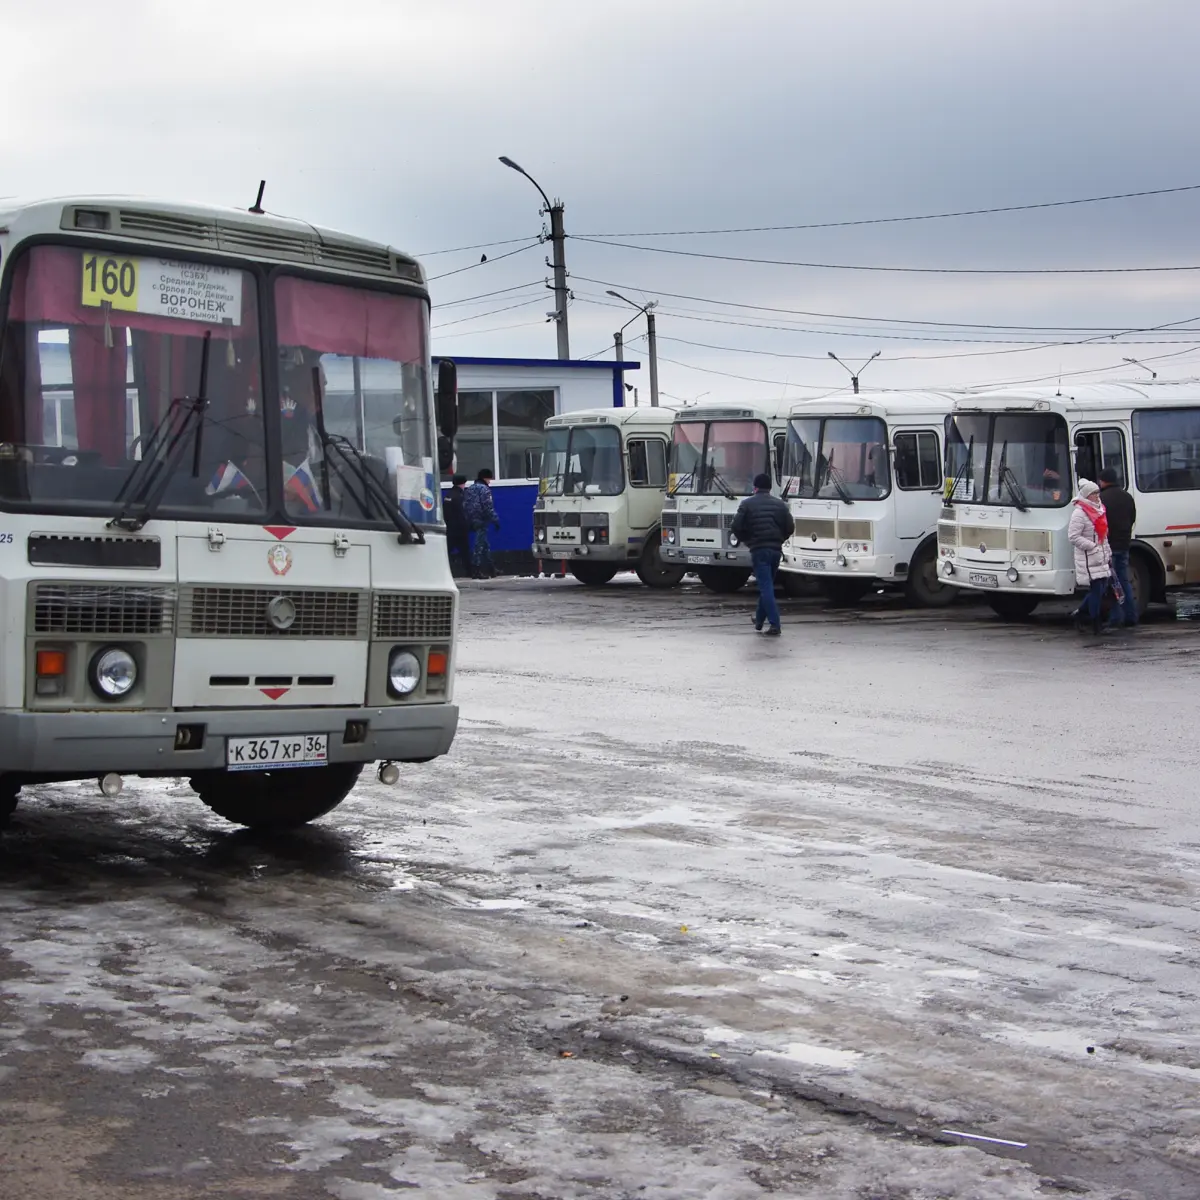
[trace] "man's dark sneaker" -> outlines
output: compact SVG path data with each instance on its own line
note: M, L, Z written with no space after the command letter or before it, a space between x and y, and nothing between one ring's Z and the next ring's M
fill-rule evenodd
M757 632L761 632L763 628L763 623L752 618L754 628Z
M781 630L780 626L770 626L766 631L765 636L772 636L776 637L781 636Z

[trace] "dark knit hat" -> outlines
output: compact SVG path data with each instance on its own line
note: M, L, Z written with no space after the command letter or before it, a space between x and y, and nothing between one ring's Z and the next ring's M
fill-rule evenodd
M1106 467L1099 472L1097 479L1101 484L1114 485L1118 484L1118 476L1116 470L1110 467Z
M755 476L753 483L756 490L763 491L770 491L772 484L771 479L769 475L765 473L760 473Z

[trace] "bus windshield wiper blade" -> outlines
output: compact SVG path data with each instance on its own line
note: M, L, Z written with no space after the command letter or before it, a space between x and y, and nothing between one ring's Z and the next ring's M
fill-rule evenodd
M972 434L967 447L967 453L962 465L952 480L948 492L944 497L944 501L949 504L953 503L959 482L964 479L973 457L974 436Z
M130 471L114 499L124 502L120 513L108 522L108 526L137 532L153 518L170 482L191 428L195 424L195 442L193 454L193 474L198 476L204 413L208 406L207 384L211 331L205 331L201 358L199 389L196 398L180 398L171 402L163 416L143 444L141 458Z
M736 499L736 496L719 472L714 469L710 469L709 476L709 483L728 499Z
M830 459L826 459L826 478L833 484L841 500L847 504L853 504L855 501L846 488L840 469L835 466Z
M1006 464L1008 443L1006 440L1002 446L998 469L998 479L1000 489L1007 483L1016 507L1023 512L1028 510L1028 505L1020 484L1011 468ZM997 500L1000 500L999 488Z

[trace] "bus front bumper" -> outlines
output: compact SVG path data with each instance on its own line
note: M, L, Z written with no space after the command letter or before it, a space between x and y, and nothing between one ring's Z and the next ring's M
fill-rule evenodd
M784 553L781 569L820 578L851 578L869 580L893 580L896 576L896 561L894 555L857 556L841 555L842 560L840 564L832 553L822 555L798 553Z
M532 543L532 552L536 560L547 561L594 561L612 563L617 562L624 563L641 555L643 540L639 538L636 544L613 546L592 544L588 545Z
M1001 592L1048 597L1073 595L1076 589L1074 566L1060 569L1030 570L1008 565L982 562L975 564L959 559L951 561L952 573L946 573L947 558L940 558L938 566L938 578L946 584L982 592ZM1013 581L1009 576L1010 568L1018 577Z
M749 569L753 566L749 550L743 548L712 550L684 547L663 543L659 552L664 562L674 565L696 567L716 567Z
M296 708L147 711L96 711L57 713L0 712L0 773L86 778L105 773L188 775L195 771L224 769L227 737L274 737L327 733L329 763L370 762L379 760L424 761L448 752L458 724L458 707L448 702L379 708ZM197 749L179 749L180 727L191 727L190 738L200 742Z

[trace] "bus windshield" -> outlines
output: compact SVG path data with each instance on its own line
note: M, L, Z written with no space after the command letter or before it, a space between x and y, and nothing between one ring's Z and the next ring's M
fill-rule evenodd
M770 473L770 455L766 427L763 422L751 419L676 422L673 434L670 493L744 496L754 492L754 478L761 473Z
M784 490L789 497L841 499L845 501L882 499L890 493L891 484L886 427L882 419L871 417L808 417L790 419L784 462Z
M977 413L956 414L946 418L946 472L951 499L982 504L1003 504L1019 507L1062 507L1070 501L1071 491L1067 425L1062 417L1054 413L1007 412L991 414Z
M616 428L605 426L577 426L569 429L558 428L547 432L543 454L541 491L543 495L619 495L624 487L620 434Z
M437 521L425 348L424 300L282 276L275 284L276 329L263 329L256 274L234 266L112 251L104 247L37 245L16 260L0 344L0 499L12 504L111 516L143 459L163 454L182 413L197 405L156 510L162 515L257 520L282 506L296 523L321 518L391 525L379 502L364 495L361 472L369 469L412 521ZM264 347L279 359L279 394L265 395L262 367ZM329 439L343 438L360 455L353 483L344 456L324 453ZM269 459L265 427L279 422L279 457Z

